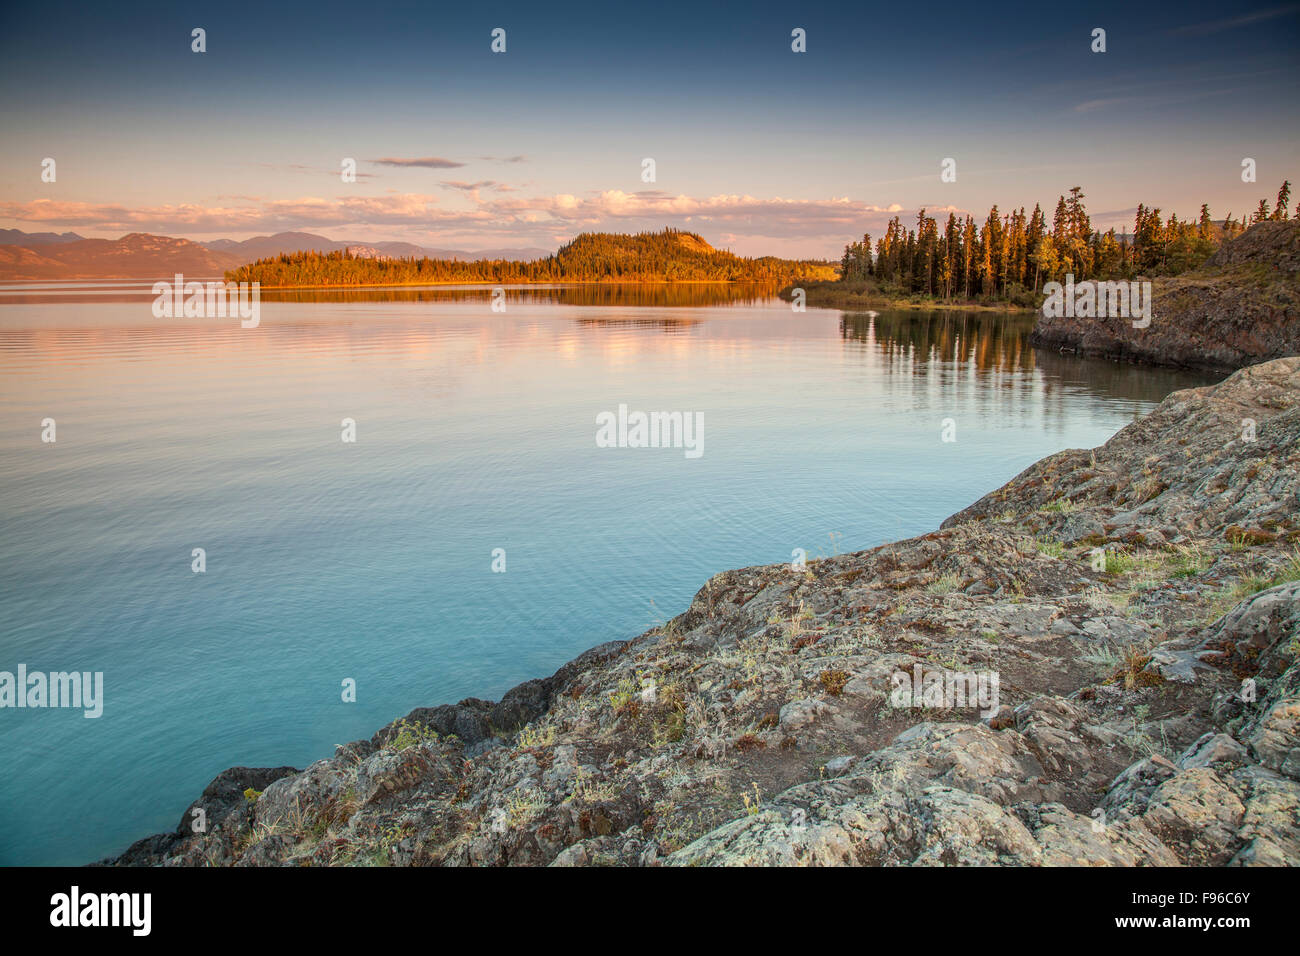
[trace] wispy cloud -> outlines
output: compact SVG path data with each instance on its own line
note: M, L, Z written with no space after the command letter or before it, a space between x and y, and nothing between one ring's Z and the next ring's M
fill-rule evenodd
M1135 102L1137 98L1131 97L1114 97L1112 98L1101 98L1085 101L1075 105L1074 112L1091 112L1122 104Z
M443 188L463 192L476 202L479 198L480 190L488 189L498 192L509 192L514 191L514 187L492 180L482 180L477 182L455 181L443 181L438 184Z
M438 157L405 158L387 157L386 158L372 159L366 161L375 164L396 167L414 167L436 169L447 169L464 167L465 163Z
M1275 7L1226 18L1178 27L1170 31L1171 35L1194 36L1204 36L1226 31L1293 14L1300 11L1300 4L1289 4L1283 6Z
M1074 112L1085 113L1123 106L1132 106L1149 110L1193 102L1212 97L1229 96L1241 92L1240 87L1193 91L1182 94L1166 94L1146 96L1133 96L1101 98L1084 101L1072 107Z
M282 164L263 162L254 163L257 167L268 169L313 175L328 175L336 178L339 174L339 168L330 169L301 163L290 163ZM355 177L359 180L371 179L375 178L375 174L364 172L354 172Z

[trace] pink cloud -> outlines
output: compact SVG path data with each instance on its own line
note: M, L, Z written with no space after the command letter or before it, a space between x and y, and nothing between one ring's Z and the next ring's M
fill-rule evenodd
M308 196L276 200L248 198L236 204L170 204L135 208L121 204L40 200L0 203L0 219L50 226L208 236L343 227L380 238L451 241L475 244L554 244L556 236L571 237L581 231L634 231L672 226L700 232L705 238L747 254L772 253L837 256L844 243L868 230L877 236L889 218L904 211L898 203L879 205L843 197L823 199L792 199L733 194L692 196L651 189L634 192L607 190L584 195L562 194L529 197L510 194L494 181L469 182L449 181L439 184L456 193L455 208L443 206L436 195L390 191L378 195Z

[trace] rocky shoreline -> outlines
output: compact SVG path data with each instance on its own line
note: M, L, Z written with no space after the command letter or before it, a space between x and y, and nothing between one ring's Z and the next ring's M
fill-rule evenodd
M1300 357L1243 369L1217 385L1180 391L1096 450L1068 450L1044 459L926 535L820 561L727 571L710 579L681 616L635 639L596 646L548 677L520 684L497 702L474 700L418 710L307 768L229 768L183 814L175 831L139 840L109 865L754 865L759 864L1296 865L1300 854ZM997 710L937 699L925 707L897 705L897 674L996 675Z
M1300 220L1260 222L1220 247L1200 269L1186 275L1152 280L1153 296L1149 326L1135 329L1131 318L1117 317L1040 316L1028 343L1032 346L1054 348L1123 361L1212 370L1229 370L1300 353Z
M805 306L863 312L876 310L942 312L1036 313L1039 309L1025 304L1006 301L968 301L927 297L919 295L905 296L890 296L870 287L854 288L836 280L824 280L784 286L777 294L782 301L793 302L796 288L803 289L805 296Z

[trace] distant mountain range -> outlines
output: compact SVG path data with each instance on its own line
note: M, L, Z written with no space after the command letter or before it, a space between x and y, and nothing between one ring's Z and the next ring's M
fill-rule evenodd
M71 232L61 233L42 232L38 233L26 233L21 230L13 229L0 229L0 245L15 245L28 246L79 241L86 237Z
M319 235L302 232L285 232L267 236L260 236L241 241L219 239L202 244L210 250L238 255L241 264L285 253L304 251L332 252L350 249L354 255L369 255L375 258L422 258L468 261L483 259L503 259L527 261L543 258L551 254L551 250L533 247L510 247L486 249L476 251L435 247L423 247L412 243L396 241L366 242L362 241L332 240Z
M355 255L379 259L418 257L467 261L482 259L536 260L551 255L549 250L529 247L488 249L476 251L423 247L406 242L388 241L370 243L334 240L306 232L287 232L240 241L221 239L200 243L189 240L135 232L115 240L89 239L74 233L26 233L15 228L0 230L0 280L47 279L159 278L178 272L198 277L215 276L255 260L298 251L332 252L348 249Z
M241 257L212 251L189 240L133 232L117 240L99 239L80 239L24 245L0 244L0 280L35 279L166 278L177 272L196 277L218 276L242 263Z

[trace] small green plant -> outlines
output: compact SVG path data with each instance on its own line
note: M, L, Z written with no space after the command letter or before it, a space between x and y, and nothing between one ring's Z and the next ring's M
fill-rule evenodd
M1039 552L1055 558L1062 558L1065 549L1064 545L1061 541L1057 541L1044 539L1037 539L1034 544Z
M935 595L945 595L953 592L960 586L961 582L960 576L954 572L949 572L938 577L926 587L927 593Z
M1011 582L1011 602L1015 604L1025 603L1028 600L1022 584L1018 579Z
M699 811L692 817L688 812L680 810L669 800L656 802L653 812L653 818L658 821L661 848L668 854L685 846L712 828L712 824L706 822L703 812Z
M1171 569L1173 577L1191 578L1207 570L1211 563L1211 557L1196 546L1183 546L1176 549L1170 560Z
M580 767L574 775L570 793L566 799L578 803L591 804L614 799L619 793L613 783L607 780L603 781L597 780L590 772Z
M254 789L250 787L243 791L244 798L250 803L255 804L260 796L262 792Z
M1286 562L1272 577L1272 583L1268 586L1275 586L1293 581L1300 580L1300 551L1290 553Z
M523 791L516 790L507 796L504 808L511 826L524 826L540 815L547 805L544 796L534 789L528 789Z
M1274 576L1258 574L1247 574L1242 577L1233 590L1233 595L1239 599L1247 597L1273 586L1277 583Z
M1125 738L1130 750L1130 756L1135 756L1140 753L1149 757L1169 750L1169 741L1164 723L1160 722L1160 729L1162 746L1158 747L1155 740L1147 732L1144 726L1150 715L1150 706L1144 704L1134 707L1130 720L1131 729Z
M1106 551L1104 556L1105 562L1104 573L1114 575L1122 575L1130 573L1139 566L1139 561L1131 551L1118 549Z
M751 816L756 815L760 812L760 807L762 799L760 788L756 782L752 782L753 792L753 798L748 794L743 794L742 799L746 814Z
M555 725L550 723L542 725L530 724L520 730L517 740L517 746L521 748L540 747L550 746L555 742L557 731Z
M389 824L383 828L381 832L380 845L386 858L390 854L397 844L413 835L415 831L411 824Z
M618 714L638 712L641 693L639 677L628 676L621 679L615 689L609 696L609 703L612 709Z
M439 739L439 735L429 728L409 721L404 717L394 725L395 733L387 740L386 749L402 751L427 742L435 742Z
M786 639L792 644L800 644L801 639L804 635L807 622L814 620L815 616L811 609L801 600L796 608L792 603L789 620L785 621L774 611L768 622L778 624L784 624L786 628Z
M1079 660L1097 667L1106 672L1114 671L1122 665L1122 658L1112 645L1102 644L1095 647L1089 648L1080 653Z
M686 724L684 712L680 709L674 708L661 720L656 719L652 731L652 746L657 749L680 741L685 733Z
M1217 592L1212 601L1207 614L1206 623L1212 623L1241 601L1261 591L1300 579L1300 551L1291 554L1283 565L1276 571L1270 574L1251 573L1244 575L1230 588Z

